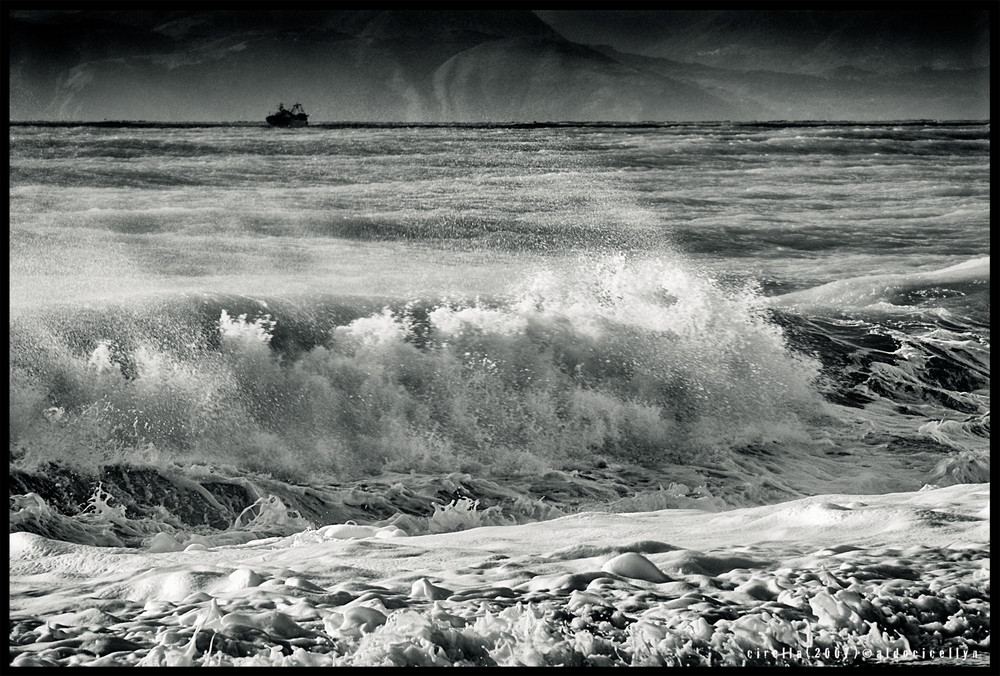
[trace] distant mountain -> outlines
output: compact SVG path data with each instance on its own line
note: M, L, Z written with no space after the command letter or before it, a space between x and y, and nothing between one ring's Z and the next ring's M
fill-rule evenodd
M989 68L973 68L961 70L938 70L927 68L891 73L877 73L850 66L841 66L816 75L762 70L734 70L622 53L608 46L594 46L596 50L636 70L672 78L710 92L744 112L744 119L820 120L843 119L855 120L944 119L989 119Z
M434 73L434 88L442 119L451 119L607 120L639 121L662 120L733 119L746 114L741 108L709 93L696 84L685 83L653 70L636 69L596 50L563 40L537 38L490 41L456 54Z
M204 121L261 120L278 103L303 102L313 121L453 121L644 120L959 117L989 117L989 73L973 60L947 72L923 62L890 77L865 65L832 58L823 63L816 48L809 53L818 67L793 74L772 71L765 49L742 69L723 59L690 59L713 34L717 39L746 28L727 15L718 15L711 31L698 38L697 29L709 26L699 17L626 39L625 28L608 20L600 31L578 36L563 13L515 11L348 10L336 11L149 11L13 11L7 16L10 57L10 119ZM674 39L684 59L662 58ZM597 36L613 46L582 43ZM793 47L774 41L776 53Z
M885 74L927 68L939 70L961 70L987 67L991 63L989 13L984 9L958 3L935 5L900 3L898 9L875 8L836 10L685 10L548 10L535 13L567 39L586 44L606 44L624 52L736 70L766 70L816 75L844 65Z

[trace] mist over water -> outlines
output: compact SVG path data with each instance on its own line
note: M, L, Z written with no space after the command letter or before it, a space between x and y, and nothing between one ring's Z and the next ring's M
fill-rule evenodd
M176 128L12 127L10 155L10 449L19 468L56 460L90 469L117 462L220 466L294 482L355 480L388 472L464 473L493 479L620 464L674 475L740 505L846 486L877 492L989 478L989 125L985 124L909 124L596 126L541 128Z

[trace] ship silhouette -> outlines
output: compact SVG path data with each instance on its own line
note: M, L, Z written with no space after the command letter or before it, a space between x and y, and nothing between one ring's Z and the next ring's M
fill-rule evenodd
M283 103L279 103L278 111L273 114L266 117L266 121L272 126L283 127L303 127L308 125L308 116L300 103L295 103L290 110L285 108Z

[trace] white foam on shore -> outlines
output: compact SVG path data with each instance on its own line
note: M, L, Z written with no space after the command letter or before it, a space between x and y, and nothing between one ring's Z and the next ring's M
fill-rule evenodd
M985 653L989 644L989 484L964 484L909 493L817 496L774 505L719 512L679 509L622 514L581 513L543 522L412 536L347 525L232 545L160 552L70 544L23 532L10 534L11 653L14 664L300 665L579 664L851 663L808 653L814 645L874 659L892 651L945 648Z

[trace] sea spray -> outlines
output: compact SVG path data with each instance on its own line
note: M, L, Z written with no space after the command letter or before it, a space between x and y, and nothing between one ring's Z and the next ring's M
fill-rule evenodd
M32 346L40 358L12 370L13 445L28 448L57 426L68 444L85 443L111 457L226 463L279 476L304 477L316 472L345 477L392 469L402 471L489 467L498 472L556 467L592 456L641 463L682 462L730 447L803 434L808 422L822 413L822 402L812 383L819 370L814 359L790 351L752 289L727 289L676 260L631 260L623 256L598 259L569 273L543 272L509 297L473 301L414 302L381 309L332 327L318 343L296 351L277 349L272 340L284 319L263 311L235 314L222 307L212 333L187 334L183 344L165 349L138 335L102 336L83 354L50 334ZM39 414L53 407L63 412L55 424Z

